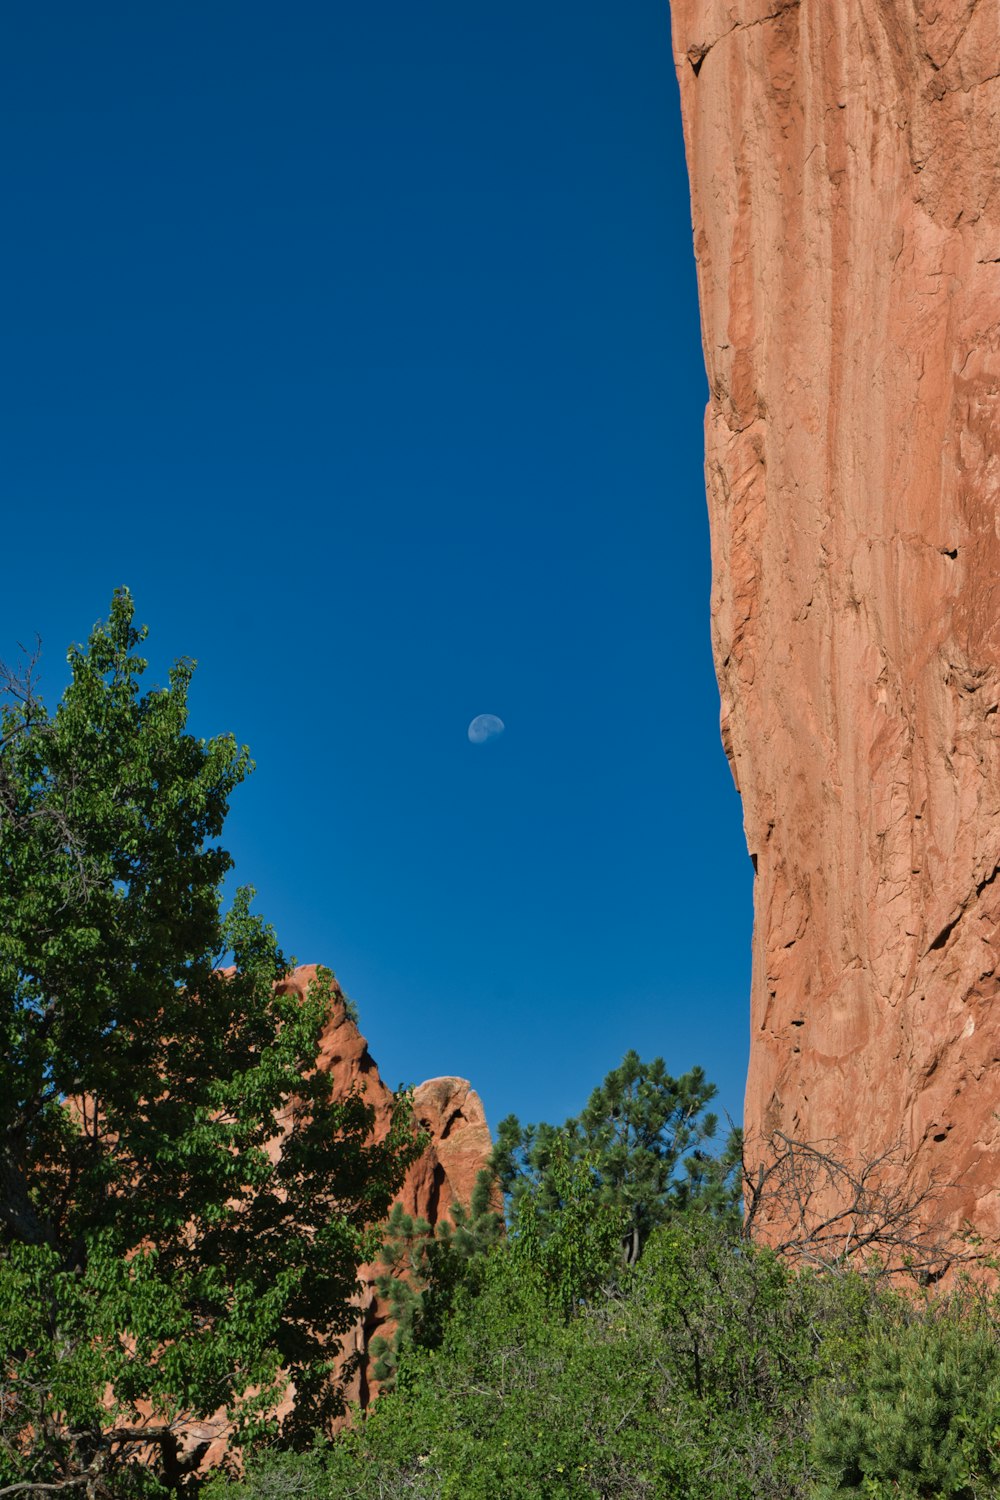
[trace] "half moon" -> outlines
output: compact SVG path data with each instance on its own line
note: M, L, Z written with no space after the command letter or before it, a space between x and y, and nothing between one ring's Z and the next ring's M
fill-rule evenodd
M505 727L503 722L498 716L491 714L482 714L475 716L467 728L468 739L474 744L481 744L503 732Z

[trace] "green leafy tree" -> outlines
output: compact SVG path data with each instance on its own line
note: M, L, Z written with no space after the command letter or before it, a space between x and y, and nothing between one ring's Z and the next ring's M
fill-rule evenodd
M595 1196L598 1185L597 1165L593 1156L573 1156L562 1141L556 1141L547 1167L546 1200L543 1208L541 1189L521 1192L511 1240L512 1263L524 1276L538 1280L551 1307L566 1320L602 1288L615 1268L616 1256L627 1221L622 1204Z
M373 1112L360 1095L338 1100L314 1061L332 993L327 974L303 1003L277 983L288 969L270 928L251 911L248 889L223 908L222 885L233 861L218 843L231 794L252 766L230 736L201 741L185 730L192 663L176 663L165 687L142 691L144 631L133 626L133 602L123 589L85 647L69 650L70 683L51 714L36 693L32 670L5 673L0 732L0 1492L67 1490L102 1496L161 1485L180 1490L192 1463L180 1450L178 1427L224 1410L241 1442L265 1432L274 1402L294 1379L297 1403L284 1440L323 1424L339 1404L328 1374L338 1335L350 1326L357 1265L377 1251L377 1229L416 1149L406 1100L401 1098L386 1139L372 1140Z
M631 1050L594 1091L581 1115L558 1127L545 1124L524 1126L512 1115L501 1123L493 1162L505 1193L509 1195L512 1222L515 1226L529 1197L543 1233L545 1221L562 1203L555 1163L560 1156L572 1161L586 1159L591 1165L594 1200L622 1210L627 1218L621 1245L626 1262L635 1263L652 1229L678 1213L693 1210L735 1217L741 1192L741 1132L732 1130L720 1154L706 1149L716 1135L719 1121L705 1109L717 1092L698 1067L676 1079L669 1074L661 1057L646 1064Z

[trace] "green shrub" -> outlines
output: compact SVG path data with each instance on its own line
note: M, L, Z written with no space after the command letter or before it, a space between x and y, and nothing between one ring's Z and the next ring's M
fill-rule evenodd
M653 1233L638 1269L619 1272L567 1312L565 1268L548 1261L553 1240L535 1257L515 1241L490 1253L477 1296L460 1290L438 1350L412 1349L401 1358L397 1390L382 1398L359 1425L301 1468L276 1458L251 1473L240 1499L365 1500L400 1495L456 1500L565 1500L586 1497L692 1500L806 1500L808 1390L819 1369L813 1327L819 1298L811 1280L792 1277L775 1257L741 1248L730 1235L701 1218Z
M855 1344L852 1356L815 1410L811 1452L820 1475L816 1498L861 1495L872 1500L973 1500L1000 1494L1000 1344L996 1304L980 1294L965 1289L939 1301L915 1306L901 1298L882 1298L877 1317Z

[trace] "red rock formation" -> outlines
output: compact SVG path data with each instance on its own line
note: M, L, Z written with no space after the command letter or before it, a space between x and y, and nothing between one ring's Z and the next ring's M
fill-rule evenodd
M1000 1014L996 940L1000 911L1000 389L1000 9L984 0L672 0L673 35L690 177L709 403L706 419L706 464L714 565L713 624L724 741L743 800L747 840L756 868L751 1057L746 1109L748 1131L833 1139L846 1155L872 1154L899 1140L917 1181L934 1173L951 1183L948 1211L1000 1236Z
M486 1166L493 1145L480 1098L465 1079L444 1076L421 1084L414 1090L414 1113L417 1124L430 1138L426 1150L408 1172L398 1198L407 1212L426 1219L432 1226L447 1215L456 1201L468 1206L478 1172ZM349 1013L341 990L334 980L334 1008L321 1038L317 1065L332 1076L337 1096L345 1096L357 1086L375 1110L375 1139L382 1139L389 1129L393 1093L382 1081L365 1039ZM375 1334L392 1332L388 1306L375 1289L380 1266L365 1265L359 1268L358 1317L353 1329L342 1339L340 1368L357 1358L357 1366L344 1388L347 1401L365 1406L378 1394L378 1383L373 1379L368 1349ZM184 1451L208 1444L200 1465L206 1470L222 1461L228 1445L227 1428L222 1415L203 1423L190 1423L184 1430ZM296 968L280 986L282 993L298 993L303 999L319 966L311 965ZM278 1413L290 1408L290 1400Z
M414 1116L419 1127L430 1139L426 1150L409 1170L398 1198L407 1213L424 1218L431 1226L447 1216L456 1200L468 1207L478 1172L486 1166L493 1145L480 1098L465 1079L444 1076L420 1084L414 1091ZM383 1082L362 1034L348 1013L340 987L335 984L335 1008L321 1038L317 1065L332 1076L338 1096L360 1086L376 1112L375 1133L379 1139L389 1130L393 1093ZM378 1391L372 1376L367 1350L374 1335L387 1332L390 1311L376 1291L377 1266L365 1265L359 1270L358 1322L344 1341L343 1358L361 1353L358 1371L346 1387L347 1400L365 1405ZM296 991L304 998L310 981L317 975L317 965L294 969L282 986L283 992Z

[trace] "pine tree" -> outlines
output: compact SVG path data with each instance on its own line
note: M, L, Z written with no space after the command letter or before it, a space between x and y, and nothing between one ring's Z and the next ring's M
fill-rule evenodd
M626 1224L621 1249L626 1263L635 1263L653 1227L686 1210L735 1215L739 1199L740 1133L732 1130L720 1154L706 1149L717 1133L718 1118L705 1110L717 1092L699 1067L675 1079L659 1057L646 1064L632 1050L593 1092L583 1112L558 1128L547 1124L522 1126L514 1115L501 1122L493 1162L505 1194L509 1195L512 1223L516 1226L521 1206L529 1195L542 1223L561 1206L560 1174L553 1169L557 1157L590 1163L594 1200L623 1210Z
M438 1347L458 1289L462 1286L474 1296L487 1253L501 1241L504 1232L503 1217L496 1205L496 1184L492 1171L479 1172L468 1209L458 1201L452 1204L449 1217L441 1220L432 1228L427 1220L407 1214L397 1202L389 1216L381 1258L386 1270L376 1279L379 1292L388 1302L396 1328L391 1340L377 1335L370 1348L376 1358L372 1373L387 1387L394 1383L400 1357L410 1349Z

